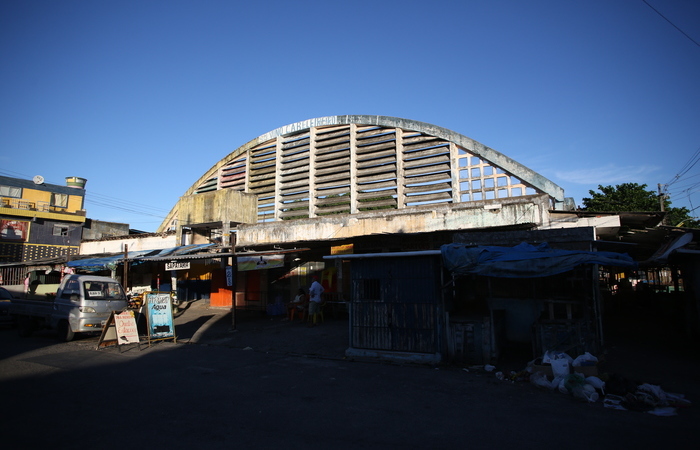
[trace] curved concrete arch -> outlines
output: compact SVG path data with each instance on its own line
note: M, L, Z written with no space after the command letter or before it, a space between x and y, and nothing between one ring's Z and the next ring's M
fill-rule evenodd
M548 195L554 208L563 209L565 201L563 189L543 176L501 153L459 133L432 124L401 118L373 115L342 115L315 118L283 126L255 138L225 156L200 177L183 195L188 196L209 190L226 189L222 173L235 162L239 161L238 183L234 189L268 199L259 201L259 214L268 214L268 220L280 220L298 205L308 205L307 218L321 215L323 205L315 205L315 201L330 203L330 198L345 195L350 197L349 213L357 212L365 195L364 201L383 207L391 207L388 196L397 199L393 208L402 208L411 202L429 204L433 202L458 203L499 198L498 192L518 191L520 195L526 195L525 190ZM159 232L169 228L177 216L177 203L160 226ZM390 171L394 174L384 176L371 174ZM377 197L385 191L384 206ZM308 184L299 181L307 172ZM364 175L366 182L357 180ZM296 179L285 183L285 178ZM336 207L336 213L344 211ZM308 167L302 165L305 159Z

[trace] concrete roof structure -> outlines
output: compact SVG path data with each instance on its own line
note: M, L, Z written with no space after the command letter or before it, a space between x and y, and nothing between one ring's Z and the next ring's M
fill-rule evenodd
M249 141L221 159L193 183L170 212L159 228L159 232L187 227L222 227L225 235L232 226L238 228L238 244L244 245L344 238L378 233L408 233L529 224L536 226L548 223L548 210L573 210L573 201L565 198L563 189L544 177L501 153L467 137L436 125L393 117L365 115L346 115L316 118L281 127Z

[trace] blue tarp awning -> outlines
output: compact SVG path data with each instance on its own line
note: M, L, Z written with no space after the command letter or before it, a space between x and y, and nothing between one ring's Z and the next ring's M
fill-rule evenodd
M516 278L529 278L549 276L569 271L581 264L596 264L619 267L636 268L637 264L629 255L612 252L594 252L561 250L551 249L547 243L541 243L537 247L524 242L514 247L482 246L470 247L463 244L447 244L440 247L444 266L449 270L457 274L474 274L493 277Z
M131 251L128 252L127 257L132 264L139 264L146 261L151 257L158 257L158 258L184 255L192 253L214 245L215 244L199 244L195 245L180 246L166 249ZM95 272L105 270L113 270L124 261L124 253L99 257L68 261L66 265L75 269L90 272Z

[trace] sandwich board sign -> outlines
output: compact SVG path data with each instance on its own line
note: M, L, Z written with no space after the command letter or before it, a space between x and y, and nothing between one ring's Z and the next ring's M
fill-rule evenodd
M147 310L149 345L152 340L161 340L172 339L175 343L176 337L174 328L171 298L169 293L150 293L146 295L145 306Z
M127 310L114 315L116 330L117 341L119 345L139 343L139 336L133 310Z
M140 341L134 313L131 309L120 312L112 312L104 325L98 344L97 349L117 344L120 350L122 345L133 344L139 345Z

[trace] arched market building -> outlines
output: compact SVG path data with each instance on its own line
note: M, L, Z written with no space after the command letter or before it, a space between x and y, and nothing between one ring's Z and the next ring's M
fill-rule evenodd
M215 243L231 249L232 237L238 258L251 251L272 253L266 258L268 267L275 261L275 270L239 271L237 302L241 307L265 307L280 296L286 301L298 285L307 286L310 272L319 272L331 291L348 296L337 284L342 283L349 290L349 277L322 257L338 252L367 253L437 250L443 244L452 242L453 232L469 230L541 229L552 227L550 211L572 209L573 203L565 199L563 189L547 179L504 155L467 137L441 127L410 120L380 116L333 116L308 120L279 128L249 141L218 161L187 190L159 228L159 232L176 231L179 245ZM230 306L232 295L220 286L224 275L213 274L212 305Z
M581 217L561 187L505 155L467 137L438 126L400 118L358 115L315 118L278 128L252 140L222 158L195 181L169 213L157 233L174 235L177 248L201 248L208 253L146 256L143 262L180 264L188 269L172 271L180 297L187 297L193 283L206 286L211 307L261 310L274 315L286 312L284 305L299 288L308 288L313 274L323 281L328 312L350 314L350 353L431 361L448 359L481 362L493 359L507 342L531 342L545 348L554 330L544 325L533 335L532 324L544 319L558 320L552 304L563 311L566 329L576 329L579 338L594 347L600 343L601 333L596 306L600 299L591 287L598 282L598 268L591 263L571 268L564 282L560 275L543 273L509 279L509 283L492 283L490 277L444 268L440 248L448 243L468 248L480 245L514 246L523 242L585 252L593 250L595 239L619 229L619 218ZM467 341L479 336L477 351L468 351Z
M254 310L280 317L299 288L307 289L314 274L324 283L325 314L350 321L347 355L433 362L445 360L480 364L496 360L504 349L530 347L534 358L549 349L568 349L571 353L596 352L604 345L602 305L622 279L630 276L638 261L649 261L663 243L668 243L687 232L658 228L663 213L593 213L576 210L561 187L503 154L465 136L431 124L383 116L329 116L291 124L261 135L229 153L193 182L153 235L82 242L80 254L97 256L89 259L76 258L64 264L79 271L103 271L121 280L131 291L173 290L180 301L204 300L213 308ZM654 268L645 272L645 279L665 289L679 280Z

